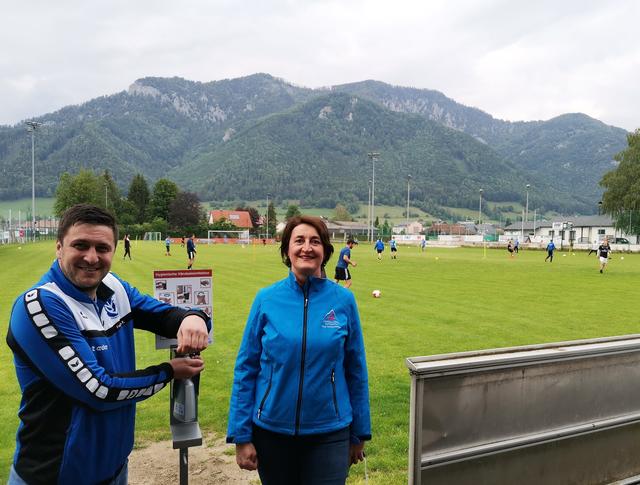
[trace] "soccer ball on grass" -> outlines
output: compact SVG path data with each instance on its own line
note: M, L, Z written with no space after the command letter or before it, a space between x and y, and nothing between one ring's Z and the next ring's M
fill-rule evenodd
M376 289L372 291L372 296L375 298L380 298L381 294L381 291Z

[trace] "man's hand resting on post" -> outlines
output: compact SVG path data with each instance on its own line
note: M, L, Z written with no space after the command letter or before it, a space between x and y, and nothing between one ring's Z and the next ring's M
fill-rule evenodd
M200 356L196 356L194 357L182 357L171 359L169 362L173 369L174 375L174 379L186 379L194 376L200 373L204 368L204 362Z
M184 318L177 333L178 346L176 350L178 354L186 354L194 352L199 352L207 347L208 343L208 331L204 320L200 317L196 315L189 315Z

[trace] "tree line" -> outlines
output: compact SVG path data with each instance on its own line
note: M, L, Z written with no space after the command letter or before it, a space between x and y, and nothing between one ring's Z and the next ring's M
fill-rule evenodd
M174 237L180 237L191 234L205 236L208 230L240 230L230 221L224 218L209 224L208 214L203 207L197 194L181 190L175 182L162 177L150 188L148 182L142 174L136 174L131 181L126 195L122 194L107 169L100 175L86 169L81 169L77 174L63 173L56 190L54 208L55 215L60 217L68 207L80 203L94 204L111 212L116 217L122 233L127 233L134 237L141 237L147 232L157 232ZM248 206L240 206L235 209L249 212L253 226L251 232L258 235L266 218L261 216L256 208ZM268 209L269 232L274 235L277 222L274 205L270 203Z

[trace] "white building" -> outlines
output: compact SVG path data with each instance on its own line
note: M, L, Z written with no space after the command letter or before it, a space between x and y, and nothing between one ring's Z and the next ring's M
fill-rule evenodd
M420 234L424 231L424 227L419 221L413 221L408 224L406 222L394 225L392 228L392 232L395 234L402 234L411 235Z
M616 239L625 238L630 244L638 244L638 237L616 229L610 216L606 215L596 216L578 216L574 217L568 216L556 218L551 221L517 222L505 227L503 239L517 239L525 243L548 243L552 238L556 245L569 245L573 243L577 247L581 245L587 245L598 243L606 237L610 243L616 243Z

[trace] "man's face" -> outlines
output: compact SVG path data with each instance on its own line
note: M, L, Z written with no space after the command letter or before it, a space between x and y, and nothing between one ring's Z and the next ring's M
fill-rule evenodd
M61 268L66 277L77 287L94 299L96 295L96 290L110 269L115 249L114 234L112 229L108 226L79 223L72 226L65 235L63 241L58 241L56 254Z

